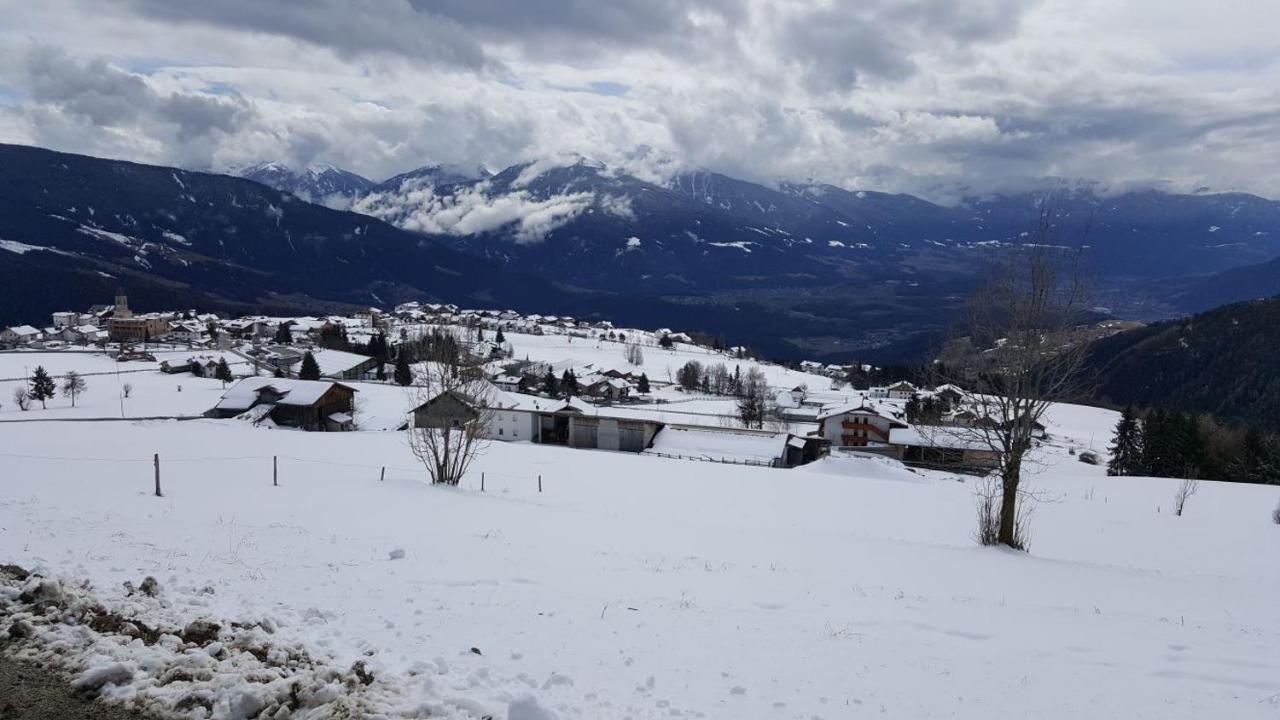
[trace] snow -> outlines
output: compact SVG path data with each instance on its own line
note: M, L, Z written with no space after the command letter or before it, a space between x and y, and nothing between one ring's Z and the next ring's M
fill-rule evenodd
M32 251L44 251L53 252L61 254L71 254L63 251L52 248L32 245L16 241L0 239L0 249L20 255Z
M247 409L258 401L260 391L270 388L280 395L274 402L278 405L299 406L307 406L314 403L337 383L333 381L319 381L265 377L248 377L238 381L224 392L216 407L220 410L240 410Z
M344 373L352 370L358 366L369 361L370 357L365 355L330 349L314 349L312 353L323 377L337 377Z
M276 647L308 647L319 664L340 670L367 659L379 679L370 690L380 712L432 708L437 716L653 718L674 716L841 718L863 714L905 717L1275 717L1280 659L1280 581L1273 563L1280 537L1268 516L1278 489L1205 482L1180 519L1168 512L1177 480L1108 477L1067 454L1068 448L1104 445L1116 413L1064 405L1047 420L1054 440L1041 447L1028 481L1038 494L1030 555L981 549L972 545L973 480L910 470L883 458L835 457L793 471L514 443L492 443L459 489L425 486L400 432L282 433L228 420L0 424L5 490L0 506L0 560L90 582L105 602L178 625L200 618L269 620ZM185 655L178 647L133 648L98 640L77 671L119 662L136 670L125 693L165 693L154 675ZM230 717L248 688L230 680L251 657L237 652L217 661L212 690ZM124 596L121 583L154 574L166 589L160 601ZM161 453L164 498L150 497L152 452ZM279 458L280 487L272 487L272 456ZM280 685L257 689L269 703Z
M694 429L668 426L655 437L652 448L645 451L652 454L701 458L708 460L757 463L767 465L781 457L788 437L787 433L767 433L728 429L720 430L705 428Z
M283 432L228 419L68 421L141 416L199 416L225 392L217 380L159 373L156 363L121 363L92 352L0 353L0 420L51 420L0 423L0 563L13 562L67 581L58 591L167 628L206 618L224 625L215 642L202 648L168 640L148 646L30 617L53 650L40 657L80 677L95 671L120 679L101 686L109 696L165 708L189 691L207 693L218 717L235 717L279 702L296 680L316 709L354 693L360 716L474 718L708 718L985 717L1272 718L1280 707L1280 577L1274 565L1280 534L1268 515L1280 497L1277 488L1204 482L1181 518L1169 512L1178 480L1111 477L1071 455L1090 448L1104 460L1117 413L1078 406L1052 407L1025 481L1037 498L1029 555L978 548L973 543L975 478L908 469L890 458L847 452L792 470L507 442L491 442L459 488L430 487L397 427L412 403L411 392L388 385L357 383L356 423L365 433ZM681 392L668 384L686 360L760 369L780 391L806 384L809 398L831 406L861 405L862 393L830 390L828 378L728 356L683 343L663 350L652 334L616 329L644 346L643 363L629 366L620 341L505 331L516 357L573 367L580 376L613 368L649 375L654 403L582 409L586 412L706 426L662 431L655 451L764 462L780 453L787 436L720 428L736 413L733 399ZM72 410L64 397L24 413L11 406L10 391L39 363L55 374L84 372L91 387ZM238 649L269 641L276 658L305 650L309 660L289 672ZM157 599L126 594L123 585L151 574L165 587ZM199 669L207 681L161 683L174 668ZM153 455L159 453L164 497L152 497ZM13 601L0 583L0 633L7 631L4 603ZM375 676L372 685L352 678L357 661ZM903 401L876 399L876 410L890 415ZM502 393L510 403L560 403ZM242 358L227 354L235 372L249 371ZM301 382L257 377L245 385ZM158 354L181 361L193 351Z

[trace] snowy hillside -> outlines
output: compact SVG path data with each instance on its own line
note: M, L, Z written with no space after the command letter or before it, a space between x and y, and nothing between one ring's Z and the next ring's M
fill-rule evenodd
M1037 496L1030 555L982 549L974 545L974 478L907 469L893 460L834 457L790 471L520 443L493 442L458 489L429 486L400 432L306 433L209 419L74 422L71 416L111 416L123 378L134 377L130 414L196 414L218 395L221 383L141 368L133 375L93 375L81 408L17 412L7 407L0 423L4 491L0 499L0 561L91 586L58 596L68 612L87 603L193 639L193 620L217 621L216 640L129 640L92 630L66 631L36 615L15 615L36 637L59 638L71 675L135 707L190 708L219 717L243 717L302 701L332 711L339 697L357 716L470 718L707 718L986 717L1273 718L1280 709L1280 580L1273 563L1280 536L1269 517L1277 488L1205 483L1180 518L1169 511L1178 480L1109 477L1071 453L1105 447L1116 413L1075 406L1055 407L1028 483ZM621 345L564 336L511 334L507 338L520 358L620 367ZM18 364L105 373L109 359L93 355L0 353L0 378L21 374ZM645 345L642 370L657 381L688 359L716 360L707 350L679 344L671 351ZM408 398L397 388L355 382L377 414L403 411ZM765 365L773 385L826 391L823 378ZM23 608L17 587L40 596L39 580L0 582L0 608ZM125 594L148 575L162 585L157 598ZM714 413L725 400L688 397L688 407ZM153 454L159 454L164 497L153 497ZM679 399L665 386L654 399Z

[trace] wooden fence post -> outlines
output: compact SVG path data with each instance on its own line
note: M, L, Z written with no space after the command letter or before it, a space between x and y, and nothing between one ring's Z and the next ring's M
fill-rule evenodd
M486 473L482 472L481 481L481 491L485 493L485 474Z
M155 497L162 497L160 473L160 462L158 452L153 457L154 465L155 491L154 492Z
M273 455L273 486L278 488L278 460L277 456Z
M381 469L380 477L380 481L385 481L385 466L382 466Z
M542 491L542 477L539 473L538 478L538 492L541 493Z

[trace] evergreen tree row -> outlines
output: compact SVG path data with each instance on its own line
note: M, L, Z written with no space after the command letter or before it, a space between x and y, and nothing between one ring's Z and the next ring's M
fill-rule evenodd
M1107 474L1114 476L1144 476L1205 479L1254 483L1280 483L1280 442L1253 428L1242 431L1224 427L1211 418L1169 409L1154 408L1142 418L1131 406L1123 411L1110 448L1111 457Z

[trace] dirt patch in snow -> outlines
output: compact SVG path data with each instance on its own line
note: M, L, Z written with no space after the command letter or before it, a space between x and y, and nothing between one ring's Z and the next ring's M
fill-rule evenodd
M245 622L218 622L205 618L182 617L162 591L129 593L122 598L106 599L87 584L49 577L14 566L0 566L0 675L8 685L0 683L0 718L108 718L145 717L224 718L228 720L393 717L464 717L432 704L403 707L402 688L395 678L381 678L377 663L360 661L349 668L276 636L270 619ZM10 697L28 698L21 706L6 699Z
M11 660L6 655L8 642L0 645L0 720L141 720L155 717L143 713L89 700L74 691L69 681L59 673L35 664Z

